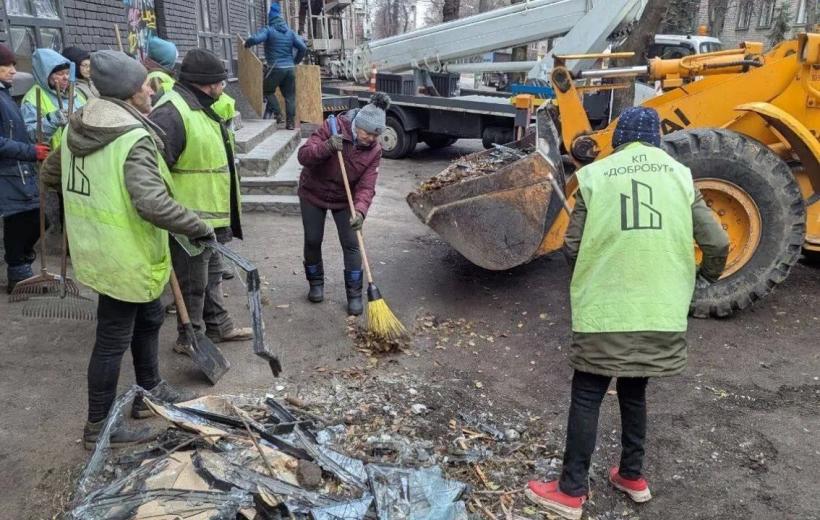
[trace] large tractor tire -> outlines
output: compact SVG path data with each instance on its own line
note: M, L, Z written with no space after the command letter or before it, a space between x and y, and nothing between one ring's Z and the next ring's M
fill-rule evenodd
M725 317L745 308L769 294L777 284L783 282L800 255L805 233L805 208L799 187L788 165L763 144L747 136L726 129L694 129L675 132L664 137L663 148L691 170L696 186L729 236L730 248L727 264L721 279L707 288L696 290L690 310L694 317Z

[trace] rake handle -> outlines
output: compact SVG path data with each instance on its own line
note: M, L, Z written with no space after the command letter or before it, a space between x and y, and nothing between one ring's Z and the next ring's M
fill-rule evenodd
M44 274L47 272L46 265L46 240L45 235L46 231L45 218L45 209L46 201L45 190L41 175L38 173L39 210L40 244L40 255L41 273ZM42 106L41 89L37 86L36 95L36 115L37 119L36 128L36 138L38 143L43 143Z

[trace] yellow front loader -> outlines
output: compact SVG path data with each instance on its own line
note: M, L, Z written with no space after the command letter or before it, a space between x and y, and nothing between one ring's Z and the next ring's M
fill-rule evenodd
M695 295L691 311L697 316L727 316L764 297L784 279L802 252L820 255L820 38L820 34L801 34L794 40L783 42L764 54L760 43L746 43L735 49L671 60L653 59L645 66L588 70L574 77L562 63L581 56L558 57L551 79L556 93L556 107L538 111L539 135L547 136L553 156L548 162L535 153L485 175L467 176L463 181L409 194L408 202L418 217L475 264L492 270L507 269L560 249L568 220L549 185L548 172L559 178L571 203L575 185L571 171L611 153L611 139L617 120L601 130L593 130L582 105L583 90L619 88L640 75L661 83L666 92L642 103L657 110L662 121L663 147L691 170L697 187L730 237L731 249L722 280ZM532 135L514 146L529 151ZM606 85L590 85L591 80L605 79ZM477 153L478 160L494 150Z

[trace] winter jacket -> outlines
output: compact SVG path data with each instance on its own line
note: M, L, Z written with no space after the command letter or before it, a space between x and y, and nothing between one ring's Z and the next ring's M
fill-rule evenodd
M150 115L150 120L162 130L161 137L164 143L163 156L169 168L173 168L186 147L188 138L184 122L179 112L172 103L166 103L154 109ZM238 173L236 168L230 134L218 115L211 108L215 100L208 95L183 81L177 81L172 89L182 97L192 110L205 110L209 117L220 123L226 150L231 178L229 184L233 187L238 185ZM231 199L230 216L231 223L229 228L220 228L216 229L217 239L221 242L225 242L234 237L239 239L243 238L240 210L240 194L231 192Z
M261 29L246 40L246 46L252 46L264 43L265 60L268 66L274 68L291 68L302 61L308 48L302 38L293 32L281 16L269 16L268 26ZM296 48L296 56L292 53Z
M571 367L580 371L612 377L651 377L676 375L683 371L687 362L687 345L685 332L640 331L636 332L573 333L569 356ZM700 275L710 281L717 281L724 268L729 246L726 234L714 218L699 191L695 189L695 200L692 204L693 237L703 252ZM571 263L578 257L588 209L579 191L575 193L576 201L565 236L565 251Z
M35 209L39 207L39 195L37 178L34 162L36 158L35 148L26 131L25 125L19 109L9 92L10 85L0 83L0 217Z
M138 126L143 126L151 135L140 140L133 146L124 164L124 177L127 190L138 214L144 219L159 228L192 238L203 237L211 231L210 226L200 219L195 213L176 202L160 174L156 151L162 147L159 130L130 105L119 100L103 97L92 100L78 112L72 115L69 123L70 129L67 141L61 146L68 146L76 157L86 156L104 147L122 135ZM52 152L44 163L41 172L45 185L52 189L61 190L61 147ZM101 254L106 247L115 247L115 244L100 244ZM88 172L90 176L107 172Z
M35 81L35 87L39 86L41 90L41 96L49 98L54 107L62 106L67 110L67 101L64 97L60 103L55 90L48 86L48 77L57 66L72 63L54 50L48 49L37 49L32 56L32 68ZM36 140L37 116L36 101L28 102L24 100L21 106L21 110L29 136L32 141ZM43 136L44 142L49 142L57 129L45 112L42 117L43 125ZM84 105L87 99L82 95L75 95L74 110L78 109Z
M327 122L323 123L298 150L298 161L303 167L300 177L298 195L317 207L334 210L349 208L336 152L332 151L326 143L331 134ZM346 114L338 117L337 121L344 140L343 156L356 210L366 216L375 194L375 189L381 155L381 147L378 141L369 148L361 148L354 144L351 131L351 123L358 109L354 109Z

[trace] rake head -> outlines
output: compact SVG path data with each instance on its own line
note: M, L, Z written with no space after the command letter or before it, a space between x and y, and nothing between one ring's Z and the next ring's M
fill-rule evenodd
M9 296L9 302L17 302L27 300L32 297L51 296L55 296L59 295L61 288L61 277L47 273L45 275L41 274L17 283ZM65 278L64 285L66 294L78 296L80 292L79 288L75 282L69 278Z
M44 319L58 319L80 321L96 321L96 306L94 301L76 294L67 293L63 298L56 294L35 296L28 298L22 309L22 315L29 318Z

